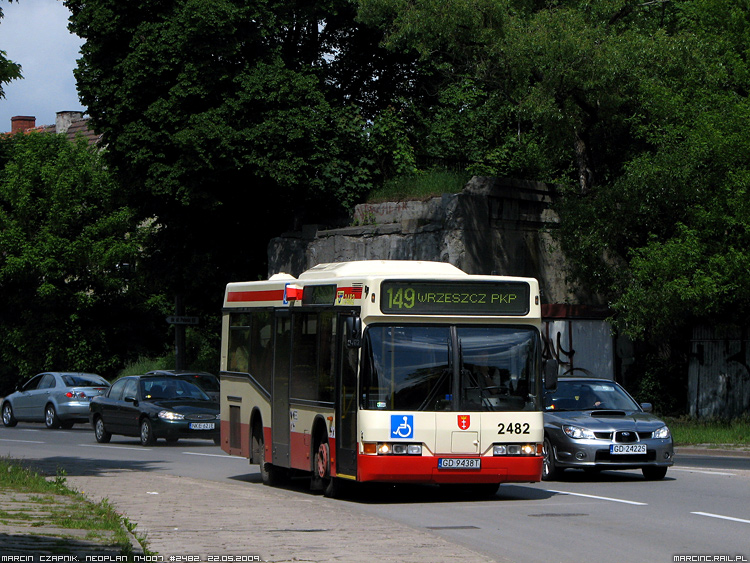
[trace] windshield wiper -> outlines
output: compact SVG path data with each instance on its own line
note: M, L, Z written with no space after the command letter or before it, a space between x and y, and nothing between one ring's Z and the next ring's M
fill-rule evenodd
M452 373L452 369L449 367L445 367L431 390L417 409L419 411L428 410L429 405L433 404L436 399L445 380Z

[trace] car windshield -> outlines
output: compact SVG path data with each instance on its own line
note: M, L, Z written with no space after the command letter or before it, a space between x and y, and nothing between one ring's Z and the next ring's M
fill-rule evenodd
M94 387L109 386L108 382L99 376L92 374L67 374L62 376L64 384L68 387Z
M545 410L566 411L601 410L623 410L627 411L640 410L638 404L621 388L617 384L604 381L559 381L555 392L548 392L545 397Z
M371 410L462 411L487 411L538 410L535 390L538 380L539 333L530 327L498 326L468 326L376 325L368 328L365 339L365 349L363 353L362 408Z
M175 377L176 378L142 378L140 381L141 395L147 400L178 400L183 399L188 400L211 401L204 391L191 383Z

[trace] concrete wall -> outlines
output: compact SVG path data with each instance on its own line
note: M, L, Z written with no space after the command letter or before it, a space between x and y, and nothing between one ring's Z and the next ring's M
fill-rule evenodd
M557 226L558 218L550 207L554 191L553 187L542 183L503 179L474 177L460 194L447 194L424 201L391 202L359 205L355 208L351 227L326 230L311 225L299 232L287 233L273 240L269 246L269 275L282 271L295 276L316 264L361 259L404 259L445 261L455 265L468 273L528 276L539 279L545 303L588 303L600 305L600 301L580 291L565 280L564 256L556 249L549 231Z
M720 332L712 327L695 327L693 334L688 374L688 400L691 416L703 417L733 418L750 412L750 331L746 328Z

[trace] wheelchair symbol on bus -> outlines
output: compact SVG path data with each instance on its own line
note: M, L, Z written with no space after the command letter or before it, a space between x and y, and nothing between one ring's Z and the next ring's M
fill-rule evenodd
M391 415L391 433L392 437L407 438L413 438L413 415Z

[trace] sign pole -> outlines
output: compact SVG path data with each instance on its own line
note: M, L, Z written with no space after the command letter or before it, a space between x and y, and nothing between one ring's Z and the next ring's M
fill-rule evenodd
M185 347L186 345L186 325L181 323L174 325L175 331L175 354L176 358L175 363L175 369L180 370L186 369ZM177 295L175 301L175 314L178 318L184 316L185 310L183 295Z

